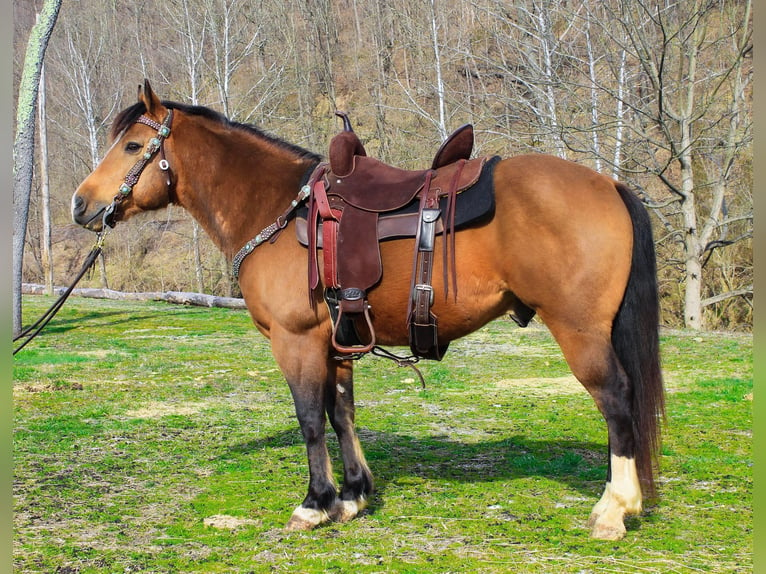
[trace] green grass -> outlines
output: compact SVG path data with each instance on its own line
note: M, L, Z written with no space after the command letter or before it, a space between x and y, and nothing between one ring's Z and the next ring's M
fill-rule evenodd
M660 501L640 517L627 520L628 535L621 543L591 541L585 523L602 490L606 471L606 430L590 397L571 378L558 348L544 327L521 328L501 319L453 345L442 363L421 362L427 385L424 391L413 372L372 356L357 363L357 423L377 487L369 509L349 524L330 524L308 533L289 533L281 529L306 492L307 474L304 448L289 392L269 352L268 343L252 326L246 312L72 298L39 338L14 357L15 467L14 565L18 573L219 572L752 572L752 338L748 335L675 331L662 333L663 363L667 381L667 417L661 461ZM51 303L44 296L24 299L25 319L32 321ZM218 516L230 517L231 529L207 524ZM330 449L337 462L339 452L333 440Z

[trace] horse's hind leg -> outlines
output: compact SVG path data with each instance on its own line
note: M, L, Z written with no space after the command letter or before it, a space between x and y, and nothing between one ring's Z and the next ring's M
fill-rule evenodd
M638 514L642 511L642 494L636 466L636 441L632 411L632 389L629 381L612 346L609 333L605 331L588 331L578 328L566 328L555 324L549 326L557 340L573 373L593 397L607 424L609 448L609 466L606 485L603 495L592 511L588 524L591 528L591 535L597 539L618 540L625 536L624 516Z
M330 518L337 521L344 522L354 518L358 513L366 507L368 499L374 488L372 475L367 465L355 427L355 413L353 379L353 367L350 361L332 361L336 363L330 367L335 376L329 377L325 396L327 414L339 441L344 467L344 478L339 500L330 513Z

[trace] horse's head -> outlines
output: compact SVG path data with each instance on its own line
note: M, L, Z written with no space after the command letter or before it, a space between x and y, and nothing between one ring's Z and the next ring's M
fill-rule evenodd
M112 127L112 144L105 156L95 169L80 185L72 197L72 215L75 222L94 231L101 231L105 224L113 227L116 221L127 219L138 212L159 209L170 204L173 183L168 161L165 156L165 139L169 136L172 125L172 110L164 106L151 88L147 80L138 90L138 102L118 115Z

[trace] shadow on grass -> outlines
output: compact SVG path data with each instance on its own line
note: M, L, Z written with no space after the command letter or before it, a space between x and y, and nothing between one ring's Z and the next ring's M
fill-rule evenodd
M360 429L359 433L368 463L375 477L377 499L375 506L384 505L386 489L406 488L422 479L465 482L510 481L533 477L544 478L562 483L588 497L600 495L607 472L607 444L570 440L536 440L520 435L494 440L467 442L443 436L416 437L398 433ZM304 444L297 428L235 446L234 450L240 453L298 446ZM331 455L339 467L340 463L334 436L330 432L328 439ZM300 463L305 464L305 458L301 458Z
M131 323L146 320L156 316L156 314L147 313L135 314L136 313L127 314L123 311L115 310L117 311L93 311L80 314L75 317L68 317L54 316L41 332L41 334L50 333L64 333L76 328L100 328L105 326L112 327L119 324ZM122 318L115 320L109 317L122 316ZM39 318L36 317L28 323L31 324Z

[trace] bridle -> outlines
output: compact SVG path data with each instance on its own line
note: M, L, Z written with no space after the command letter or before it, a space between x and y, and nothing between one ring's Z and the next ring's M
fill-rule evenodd
M144 124L157 130L157 135L150 140L142 156L128 172L111 204L100 210L88 221L86 225L102 216L104 229L108 226L113 228L115 224L113 217L116 206L131 193L133 188L138 181L143 171L155 154L160 153L159 168L166 173L166 182L169 189L171 185L171 180L168 162L164 154L164 141L170 134L173 115L172 109L168 109L168 114L161 125L145 115L141 115L135 122ZM104 239L104 230L98 233L98 240L87 257L80 271L72 283L43 315L39 320L14 337L14 342L24 339L22 343L12 351L14 355L28 344L31 340L37 336L61 308L79 281L95 262L102 250ZM113 145L120 141L124 131Z
M157 122L145 115L141 115L135 122L143 124L157 130L157 135L150 140L142 156L127 173L111 203L102 210L104 226L114 227L116 223L114 219L114 210L132 191L146 166L158 151L160 156L159 167L166 175L166 181L168 188L172 185L168 162L164 152L164 141L170 135L173 116L173 110L168 108L168 113L162 124ZM94 218L100 214L97 213Z

